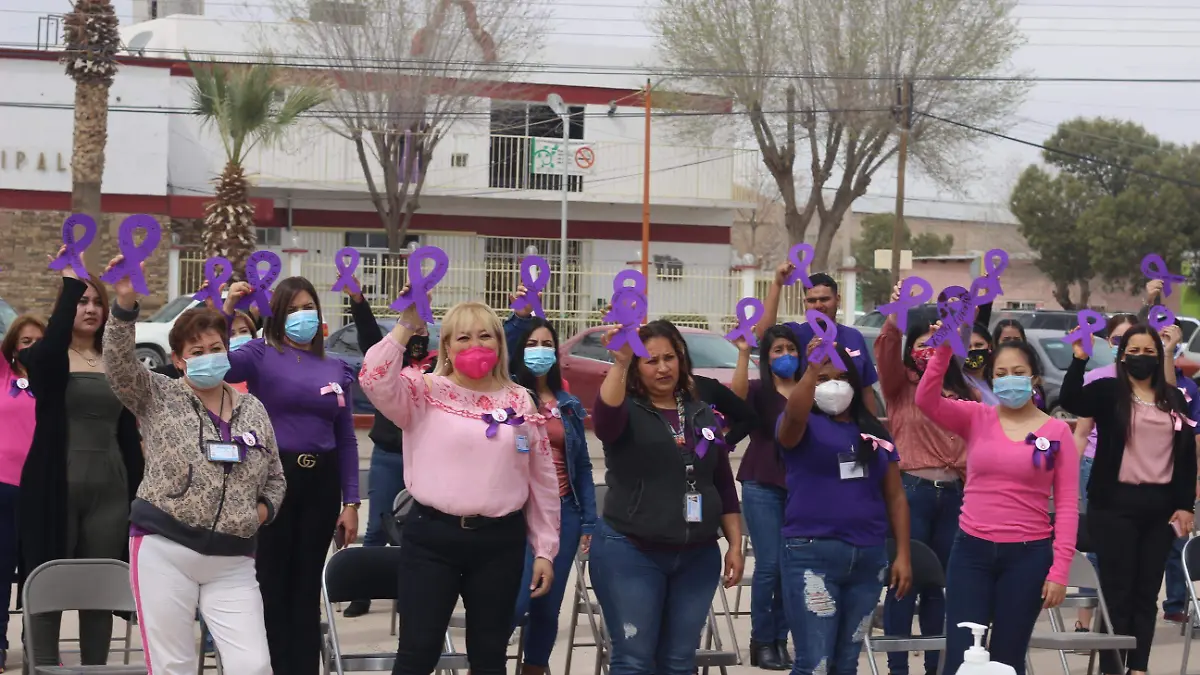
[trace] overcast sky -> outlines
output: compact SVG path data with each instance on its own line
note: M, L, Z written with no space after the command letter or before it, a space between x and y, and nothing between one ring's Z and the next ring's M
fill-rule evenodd
M1147 79L1200 78L1200 0L1126 0L1024 0L1016 12L1029 43L1018 53L1016 67L1037 77L1102 77ZM1103 116L1137 121L1168 142L1189 143L1200 142L1200 84L1090 83L1042 82L1033 87L1008 132L1013 137L1041 143L1061 121L1080 116ZM1036 150L1006 140L981 141L978 150L983 177L972 184L967 195L945 193L919 177L909 182L909 213L949 217L970 213L976 217L1002 218L1003 205L1019 171L1039 157ZM555 17L547 40L554 42L596 42L647 49L654 47L654 37L643 22L656 0L530 0L551 5ZM0 0L0 45L31 48L37 43L38 16L70 10L69 0ZM265 15L270 0L207 0L207 15L236 20ZM894 172L885 167L871 184L871 199L861 202L865 210L890 210L895 186ZM113 0L122 24L132 23L133 0ZM0 98L16 100L22 92L4 92Z

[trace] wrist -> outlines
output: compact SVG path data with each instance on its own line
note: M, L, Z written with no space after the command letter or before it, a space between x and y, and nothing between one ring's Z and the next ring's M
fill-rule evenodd
M347 502L343 503L343 509L352 509L357 512L361 506L361 501L353 501L351 502Z

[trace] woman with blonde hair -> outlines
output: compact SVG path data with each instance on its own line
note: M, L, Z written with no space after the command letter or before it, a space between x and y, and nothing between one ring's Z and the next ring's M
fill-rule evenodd
M443 318L437 370L430 376L402 366L405 346L413 335L428 330L413 306L404 311L392 332L367 352L358 381L377 409L405 432L404 479L414 504L402 535L405 554L399 574L399 611L401 626L393 675L427 675L435 669L441 654L444 634L460 595L467 608L467 650L471 671L478 675L501 675L505 672L507 643L525 564L526 539L533 551L532 597L540 597L550 590L553 580L552 563L559 549L560 505L559 486L544 422L529 391L510 380L503 326L493 310L480 302L467 302L454 306Z

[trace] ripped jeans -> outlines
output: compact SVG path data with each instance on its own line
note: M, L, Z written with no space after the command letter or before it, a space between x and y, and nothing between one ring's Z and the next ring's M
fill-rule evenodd
M835 539L787 538L781 559L785 611L795 645L794 675L851 675L857 671L864 635L871 627L874 613L883 588L887 560L885 546L857 547Z

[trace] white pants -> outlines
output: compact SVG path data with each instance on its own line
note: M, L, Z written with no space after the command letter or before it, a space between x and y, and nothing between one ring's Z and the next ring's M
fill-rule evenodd
M154 675L195 675L199 665L199 653L195 627L195 615L197 607L212 634L226 673L237 675L272 675L264 619L263 606L253 558L203 555L158 535L149 535L130 539L131 580L139 617L139 624L148 671Z

